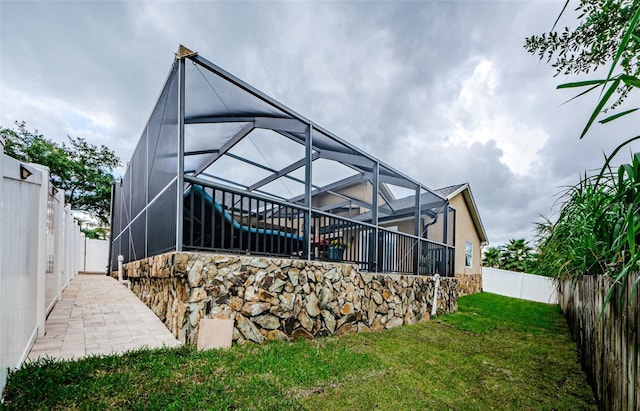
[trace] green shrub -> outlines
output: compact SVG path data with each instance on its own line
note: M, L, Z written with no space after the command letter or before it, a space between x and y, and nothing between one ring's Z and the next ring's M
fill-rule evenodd
M606 274L626 288L628 276L640 269L640 256L636 247L640 240L640 153L635 153L630 163L621 165L616 172L607 166L597 175L585 175L579 184L566 190L561 198L561 211L555 224L548 219L538 225L538 255L539 270L554 273L560 280L594 274ZM636 280L632 294L637 290L638 284Z

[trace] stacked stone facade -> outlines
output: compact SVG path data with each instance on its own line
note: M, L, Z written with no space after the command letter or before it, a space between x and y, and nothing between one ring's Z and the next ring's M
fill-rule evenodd
M460 297L463 296L482 292L482 274L479 273L475 274L470 274L458 273L454 275L457 280L458 294Z
M202 318L225 318L234 320L233 340L237 343L249 341L260 343L270 339L285 340L347 334L365 331L385 329L430 319L435 283L434 277L360 273L355 265L287 259L220 254L182 252L165 254L129 263L124 266L125 277L130 280L132 291L157 314L167 327L180 341L194 344L197 340L198 326ZM441 278L438 290L437 314L448 313L457 311L458 286L456 278Z

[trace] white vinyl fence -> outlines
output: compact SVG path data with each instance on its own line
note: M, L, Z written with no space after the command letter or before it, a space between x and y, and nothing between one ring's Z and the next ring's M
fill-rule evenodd
M45 317L61 297L63 290L77 273L79 267L76 252L84 240L68 206L64 206L64 193L53 188L49 183L49 173L46 167L23 163L4 154L2 141L0 137L0 263L0 398L4 389L8 370L19 367L25 359L37 337L45 334Z
M558 304L557 287L552 278L542 276L504 270L493 268L482 267L482 283L483 291L510 297L551 304Z
M106 274L108 269L109 249L109 241L105 240L85 238L81 248L80 249L78 254L80 259L79 271L90 273L99 273Z

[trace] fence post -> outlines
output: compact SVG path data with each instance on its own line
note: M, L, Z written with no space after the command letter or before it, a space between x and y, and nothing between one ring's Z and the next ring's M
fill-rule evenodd
M38 168L42 174L41 184L39 189L38 208L38 242L36 255L37 259L37 301L36 305L37 309L37 320L38 336L42 337L45 333L46 304L45 300L46 278L46 257L47 211L48 193L49 169L45 167L39 166Z
M64 222L64 191L58 190L54 196L55 200L54 223L54 274L56 278L56 289L57 301L61 301L64 287L63 275L64 273Z
M68 286L71 279L71 254L72 234L73 232L70 226L71 219L70 218L70 206L65 204L64 209L64 272L64 277L65 287Z
M77 276L79 273L84 271L84 248L86 247L85 236L82 232L79 226L75 225L76 239L75 256L76 266L74 272L74 276Z
M4 231L4 220L2 202L3 197L4 165L5 160L4 147L4 140L0 135L0 298L5 298L5 292L3 289L4 277L3 268L3 250L6 246L4 243L2 234ZM9 334L7 320L8 317L6 313L0 311L0 400L2 397L2 393L4 390L7 374L7 361L8 353L7 334Z
M73 218L73 214L71 214L72 222L73 237L72 250L72 278L76 277L78 273L79 264L78 253L81 241L80 236L80 232L76 222Z

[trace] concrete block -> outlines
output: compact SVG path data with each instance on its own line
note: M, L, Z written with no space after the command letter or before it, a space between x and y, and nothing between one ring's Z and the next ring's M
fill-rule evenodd
M199 330L197 344L197 348L199 351L208 349L219 348L224 348L231 347L234 324L234 320L230 319L202 319L199 324Z

